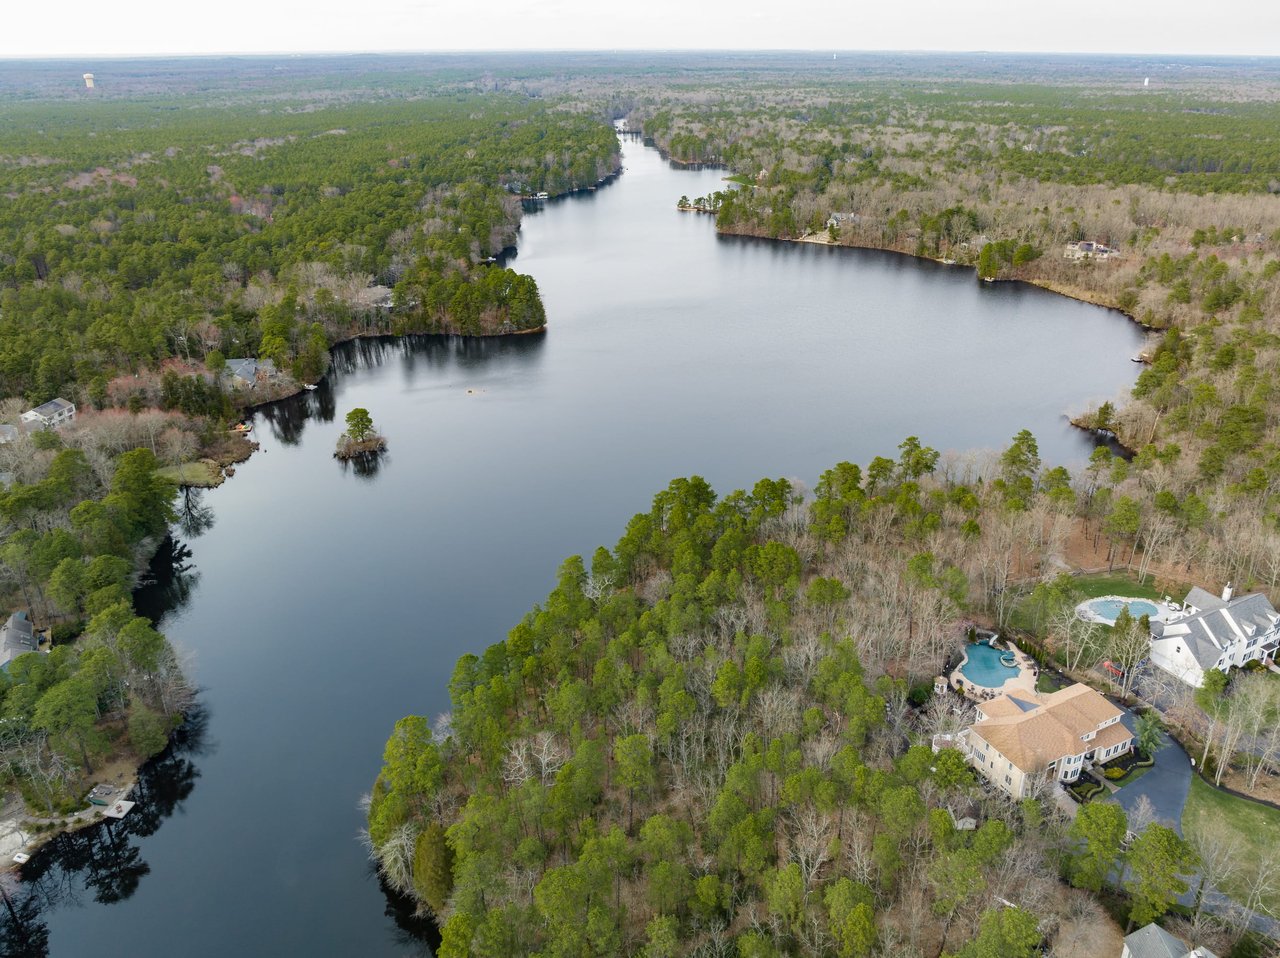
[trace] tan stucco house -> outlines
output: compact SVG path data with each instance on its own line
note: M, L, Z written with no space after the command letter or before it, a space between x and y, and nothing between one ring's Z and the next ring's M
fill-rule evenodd
M1000 789L1016 799L1030 795L1033 782L1047 777L1062 782L1074 782L1088 765L1105 762L1133 749L1134 735L1121 721L1124 713L1095 690L1079 683L1053 693L1013 691L977 705L977 721L964 732L965 753L973 767Z

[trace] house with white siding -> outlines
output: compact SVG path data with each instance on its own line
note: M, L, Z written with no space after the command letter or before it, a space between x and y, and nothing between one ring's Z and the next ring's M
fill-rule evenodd
M1151 622L1151 662L1194 688L1203 686L1206 672L1215 668L1226 673L1233 667L1240 667L1251 661L1272 660L1280 643L1280 616L1265 595L1256 593L1236 597L1229 583L1219 598L1199 587L1191 589L1180 608L1175 606L1164 622Z
M34 428L55 428L74 421L76 410L75 404L65 399L59 397L42 404L21 414L21 423L29 429Z
M1052 693L1013 691L977 704L977 721L963 733L965 752L971 765L993 784L1016 799L1031 795L1033 782L1046 777L1066 784L1077 780L1084 769L1110 760L1131 751L1135 742L1133 733L1121 722L1124 712L1090 687L1079 683Z

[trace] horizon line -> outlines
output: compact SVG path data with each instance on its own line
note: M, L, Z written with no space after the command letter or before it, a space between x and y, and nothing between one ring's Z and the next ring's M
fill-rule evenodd
M437 49L358 49L177 51L104 53L80 52L28 54L0 54L0 62L56 62L81 59L117 60L186 59L276 57L299 58L319 57L574 54L620 55L627 54L718 54L722 55L761 54L877 55L1028 56L1051 57L1108 57L1217 58L1247 60L1280 60L1280 54L1166 51L1053 51L1049 50L905 48L843 49L831 47L665 47L483 48Z

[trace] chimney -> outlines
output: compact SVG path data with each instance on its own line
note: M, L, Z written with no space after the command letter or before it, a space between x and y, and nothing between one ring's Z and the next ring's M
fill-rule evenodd
M1224 588L1221 597L1223 602L1230 602L1233 596L1233 586L1231 582L1228 582Z

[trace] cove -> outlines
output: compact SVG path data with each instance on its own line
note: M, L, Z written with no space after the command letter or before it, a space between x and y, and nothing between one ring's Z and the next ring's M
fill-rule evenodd
M673 477L698 473L723 493L767 475L793 477L812 486L821 471L843 459L864 463L912 434L938 449L1000 449L1022 427L1036 432L1045 461L1081 465L1091 446L1061 415L1131 386L1142 333L1115 313L1015 284L983 285L969 272L892 254L716 236L711 218L675 211L676 199L722 189L721 171L677 169L630 137L624 144L624 174L596 192L546 202L526 217L513 266L538 279L550 322L546 335L474 341L434 337L356 341L336 349L334 370L318 391L262 409L253 420L262 449L219 489L183 500L184 517L157 563L160 581L137 598L175 643L191 652L202 709L188 736L145 774L144 816L55 843L36 858L0 913L0 935L15 955L425 955L428 941L382 891L359 841L359 797L371 786L387 736L398 717L447 710L447 684L457 657L499 640L552 586L561 560L616 541L628 519ZM391 446L376 470L345 469L330 457L346 412L366 406Z

